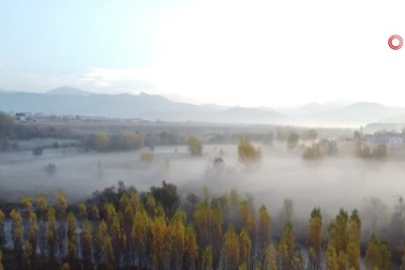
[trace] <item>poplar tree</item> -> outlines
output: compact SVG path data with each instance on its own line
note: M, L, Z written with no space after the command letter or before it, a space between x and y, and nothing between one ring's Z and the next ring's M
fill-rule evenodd
M185 251L184 255L185 267L187 269L194 270L196 266L196 261L198 254L198 249L196 232L194 227L192 224L188 224L186 228L185 235Z
M68 246L68 258L69 264L74 269L78 268L77 262L79 250L78 236L77 231L77 221L75 215L71 212L70 211L67 217L67 226Z
M321 267L321 263L322 241L322 229L323 225L322 220L322 216L320 208L314 208L311 213L311 217L309 222L308 245L309 257L308 268L311 270L319 270Z
M240 265L243 265L244 264L248 266L250 265L251 254L252 248L252 243L248 233L246 229L242 229L239 239L239 249L240 247L239 256L239 261Z
M225 234L224 251L224 259L223 257L224 265L224 269L227 270L232 270L237 269L238 264L240 257L239 241L238 236L234 230L233 226L228 226L228 230Z
M378 268L381 264L381 255L380 246L378 241L374 233L373 233L370 240L369 240L366 252L365 262L367 269L373 270L373 269L377 267Z
M213 252L211 247L207 246L208 247L205 247L202 258L202 262L201 269L204 270L213 270Z

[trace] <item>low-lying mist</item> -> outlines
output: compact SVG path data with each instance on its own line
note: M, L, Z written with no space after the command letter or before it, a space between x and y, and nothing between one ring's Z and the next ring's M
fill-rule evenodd
M126 186L133 186L142 191L146 191L152 186L160 185L163 180L176 184L183 199L190 192L201 194L203 187L207 185L214 197L236 188L240 193L254 198L255 205L265 204L272 213L277 213L282 208L283 200L288 198L294 201L294 211L296 218L308 218L311 210L315 207L321 207L325 218L334 217L341 207L349 210L362 208L366 199L375 196L392 208L405 186L404 177L405 168L401 162L392 160L388 161L374 161L358 159L349 155L330 157L317 161L304 161L299 150L288 152L284 145L262 146L263 157L260 165L246 169L238 162L237 145L206 145L203 157L192 157L185 146L175 147L158 147L154 150L155 160L149 164L140 161L140 151L120 153L78 153L72 149L48 149L42 156L36 157L29 153L12 153L2 155L0 169L0 200L8 202L19 202L26 194L34 198L43 193L53 200L57 191L62 190L71 203L82 201L91 196L93 192L113 185L122 180ZM212 159L218 156L222 149L225 167L222 171L213 170ZM51 176L43 168L50 163L56 164L56 171Z

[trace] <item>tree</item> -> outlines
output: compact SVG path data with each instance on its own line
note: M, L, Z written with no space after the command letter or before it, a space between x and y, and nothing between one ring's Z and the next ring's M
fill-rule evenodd
M285 227L279 244L278 251L280 256L280 260L281 270L286 270L293 269L294 261L294 252L296 247L295 240L295 234L293 230L291 223L287 223Z
M348 266L350 269L353 268L357 270L360 270L360 260L361 238L361 221L359 216L359 212L355 209L356 210L353 210L351 215L349 219L348 228L348 243L346 251L347 252L348 260Z
M293 214L294 212L294 204L292 200L290 199L285 198L283 202L283 206L282 213L284 215L287 222L290 222Z
M162 270L164 269L165 255L165 251L167 243L166 239L167 231L167 225L164 217L160 217L158 216L152 221L151 225L152 243L153 265L153 269Z
M2 263L2 250L0 245L0 270L4 270Z
M108 149L110 145L110 138L104 133L97 133L95 136L94 146L97 151L104 151L108 150Z
M382 241L380 245L381 259L381 261L380 270L391 270L392 268L392 257L390 248L387 242L386 241Z
M378 225L380 225L379 222L384 220L388 220L388 206L385 204L379 199L375 197L370 197L372 198L367 199L364 201L364 205L361 212L362 216L362 220L367 222L368 221L371 226L371 231L376 231Z
M177 186L171 183L167 184L166 181L162 181L162 187L154 187L156 186L151 187L150 192L150 193L155 200L162 205L165 211L166 215L170 218L174 215L180 204L180 197L178 194L177 190Z
M123 150L134 150L139 149L143 147L145 143L145 137L143 134L133 133L129 133L124 135L123 144Z
M49 267L51 269L53 269L56 265L56 261L57 241L57 232L56 223L55 210L51 207L50 206L48 213L48 228L46 236L46 241L48 249Z
M327 247L326 256L326 270L338 270L338 260L335 248L333 243L330 242Z
M381 255L380 246L378 241L374 233L373 233L370 240L369 240L366 252L365 262L368 269L372 270L379 267L381 263Z
M93 227L90 222L89 220L85 220L82 227L81 240L82 249L82 253L84 269L92 269L92 265L93 241L92 234L93 236Z
M0 112L0 137L6 137L11 136L15 128L15 122L13 118L7 114L1 111Z
M211 247L207 246L208 247L205 247L202 258L202 262L201 269L204 270L213 270L213 252Z
M298 144L300 137L298 133L294 132L290 133L287 139L287 145L288 149L292 149L296 148L296 147Z
M67 233L68 239L68 255L69 263L75 270L77 267L78 252L79 248L78 243L77 224L77 221L75 215L71 212L70 211L67 217L67 225L68 229Z
M256 149L250 142L247 138L242 137L239 142L238 147L238 152L239 162L240 162L245 165L250 165L257 162L261 159L261 153L260 149Z
M201 140L197 137L193 135L190 135L188 139L188 149L192 156L201 156L203 152L203 144Z
M258 235L258 241L259 245L258 249L261 254L260 253L261 259L262 261L264 257L264 253L266 249L270 244L271 236L270 237L271 221L272 223L271 217L266 208L263 204L262 206L259 210L259 214Z
M320 159L323 157L323 152L319 144L317 143L312 143L312 145L306 148L303 154L303 159L307 160Z
M1 246L6 243L6 239L4 227L5 215L3 211L1 209L0 212L0 246Z
M171 265L172 265L171 269L175 269L180 270L182 269L182 265L185 245L185 233L186 225L185 227L186 215L184 212L177 212L173 217L169 225L170 245L170 250L171 252L170 257L172 262Z
M23 237L22 218L20 214L20 213L13 209L10 213L10 216L12 220L12 238L14 245L15 258L17 263L18 268L21 269L21 263L23 260Z
M321 263L322 241L322 227L323 225L322 220L322 216L320 208L314 208L311 213L311 217L309 223L308 249L309 251L309 270L319 270L321 267Z
M36 257L37 253L36 252L38 231L37 220L36 214L34 212L30 212L29 214L29 218L30 228L28 240L26 244L29 244L28 248L32 248L32 252L30 254L29 259L32 269L35 269L36 265Z
M196 233L194 228L193 225L189 224L186 228L185 235L185 251L184 256L185 268L187 269L191 269L191 270L195 269L195 266L198 253L198 249Z
M250 261L252 249L252 242L249 236L249 235L248 231L244 228L243 228L240 234L240 238L239 236L240 241L239 245L240 249L239 254L239 264L241 265L245 264L246 265L250 265Z
M67 200L62 192L63 191L59 191L57 195L56 204L57 209L56 215L57 213L57 242L59 254L59 256L64 256L65 254L66 240L66 217L67 205Z
M240 253L239 245L238 236L235 232L233 227L229 226L228 230L225 234L224 253L224 268L222 269L229 270L233 270L237 269Z
M269 245L265 252L263 267L263 270L277 270L277 250L271 245Z

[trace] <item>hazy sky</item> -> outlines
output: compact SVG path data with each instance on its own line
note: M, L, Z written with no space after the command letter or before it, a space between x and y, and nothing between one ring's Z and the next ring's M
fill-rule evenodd
M403 97L405 72L405 47L397 51L392 50L386 45L391 34L399 34L405 38L405 0L344 0L336 1L314 0L265 1L179 0L161 1L107 0L0 0L0 88L8 90L19 90L40 92L64 85L102 93L141 92L162 94L173 99L190 101L196 103L214 103L230 105L259 106L281 106L333 100L358 100L380 102L389 105L405 106Z

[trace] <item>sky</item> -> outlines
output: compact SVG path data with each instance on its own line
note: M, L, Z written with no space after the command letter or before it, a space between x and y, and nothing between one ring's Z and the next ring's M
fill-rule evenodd
M98 93L146 93L163 95L177 101L185 101L197 104L210 103L232 106L259 106L278 107L317 102L339 101L346 102L362 101L377 102L393 106L404 106L405 48L396 51L389 49L388 40L391 35L398 34L405 38L405 0L345 0L335 1L313 0L266 1L254 0L247 1L229 0L177 0L163 1L119 0L29 0L0 0L0 89L21 91L42 92L61 86L68 86Z

